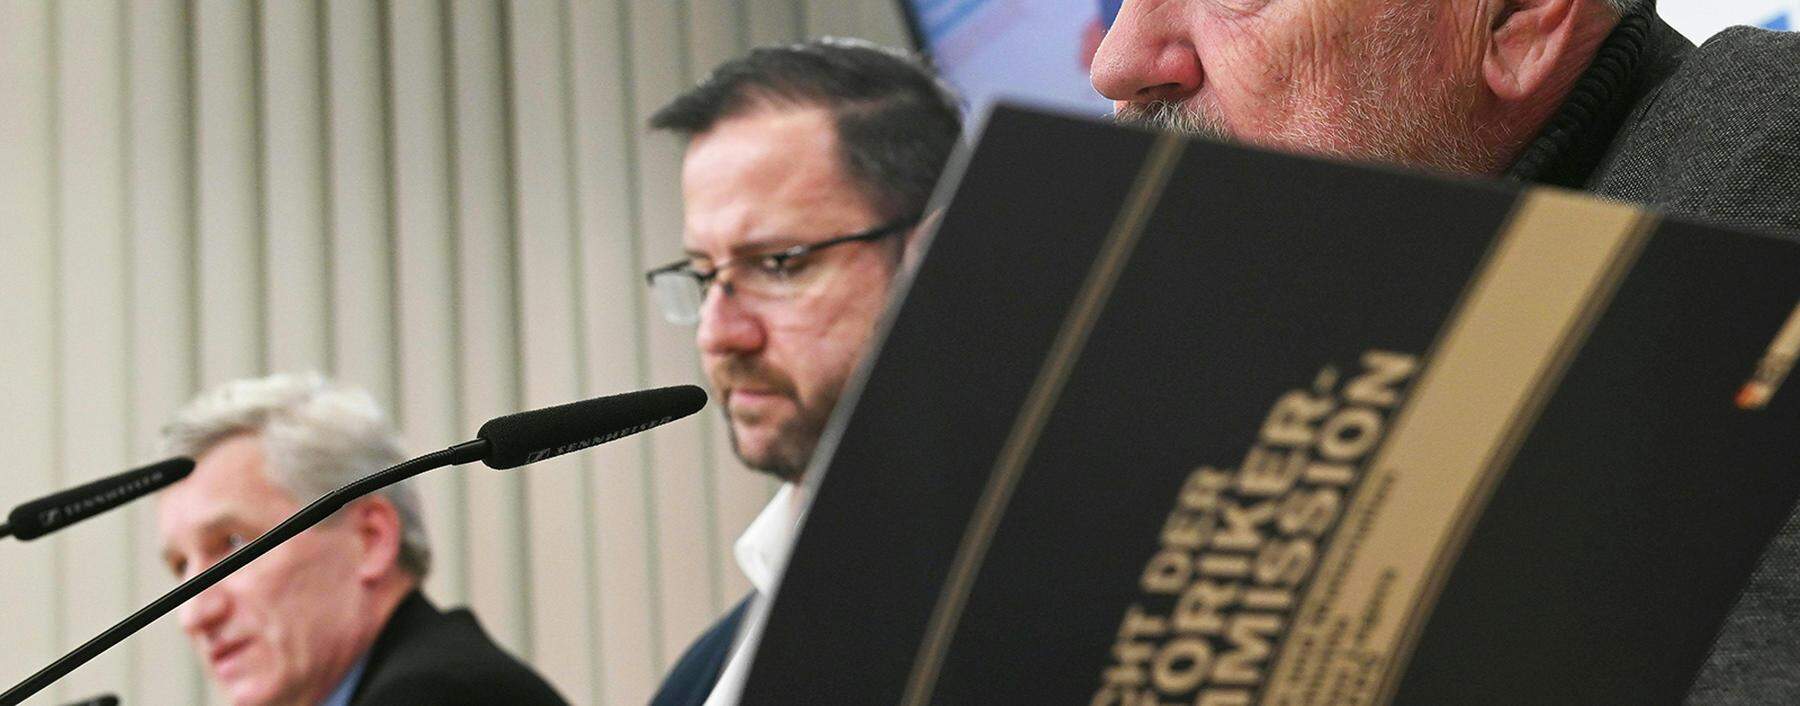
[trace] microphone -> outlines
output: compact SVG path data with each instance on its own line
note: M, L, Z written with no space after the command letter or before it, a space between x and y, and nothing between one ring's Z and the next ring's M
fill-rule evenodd
M620 394L499 417L483 424L476 438L381 470L322 496L270 530L0 695L0 706L14 706L284 542L320 522L354 500L385 487L436 468L480 461L495 469L508 469L580 450L653 428L697 412L706 402L706 394L698 387L687 385Z
M706 394L698 387L686 385L633 392L572 403L499 417L486 422L477 432L477 438L488 442L489 448L482 462L494 469L510 469L601 444L664 424L697 411L706 404Z
M22 541L29 541L92 517L159 490L188 476L194 468L194 460L177 457L98 480L19 505L10 512L5 523L0 525L0 538L10 534Z

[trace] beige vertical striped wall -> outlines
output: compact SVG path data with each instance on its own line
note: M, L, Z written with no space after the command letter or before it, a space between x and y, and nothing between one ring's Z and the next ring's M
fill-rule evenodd
M828 33L902 44L904 28L890 0L326 1L0 0L0 435L8 462L0 472L0 506L154 459L156 428L197 389L236 377L315 368L368 388L390 407L411 447L422 453L465 438L486 417L578 397L698 379L689 331L666 326L647 308L638 273L679 249L678 143L641 129L647 114L714 64L752 45ZM640 704L684 645L745 590L729 546L773 488L735 463L711 412L659 431L509 474L472 467L438 471L421 480L439 561L427 590L439 603L470 604L500 642L536 665L576 703ZM159 565L146 502L33 543L0 542L0 679L10 685L174 585ZM113 692L132 705L214 702L171 615L64 680L36 704Z

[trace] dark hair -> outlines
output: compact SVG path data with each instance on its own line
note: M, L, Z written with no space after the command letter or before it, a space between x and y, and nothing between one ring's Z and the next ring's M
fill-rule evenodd
M762 109L784 107L822 107L832 112L845 170L884 219L918 215L923 209L960 134L960 114L955 97L923 62L903 53L858 40L825 38L794 45L761 47L716 68L699 85L676 97L650 117L649 126L691 137L707 132L721 121Z

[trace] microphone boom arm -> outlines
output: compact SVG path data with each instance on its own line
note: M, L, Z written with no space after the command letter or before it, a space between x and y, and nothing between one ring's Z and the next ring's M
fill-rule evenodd
M0 695L0 706L14 706L174 609L297 534L318 524L352 501L391 485L431 470L483 460L489 452L490 442L484 439L476 439L412 459L374 473L324 495L257 538L181 584L151 603Z

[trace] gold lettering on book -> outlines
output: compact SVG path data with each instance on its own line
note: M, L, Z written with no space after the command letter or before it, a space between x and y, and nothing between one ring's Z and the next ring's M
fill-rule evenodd
M1158 536L1158 546L1138 578L1143 597L1125 610L1091 706L1247 705L1267 678L1278 637L1285 633L1298 603L1297 593L1314 573L1324 543L1340 523L1349 494L1365 475L1362 465L1384 436L1389 418L1419 368L1416 355L1374 350L1361 356L1355 374L1344 378L1334 366L1322 370L1311 386L1282 394L1268 413L1253 444L1235 470L1203 465L1188 475Z

